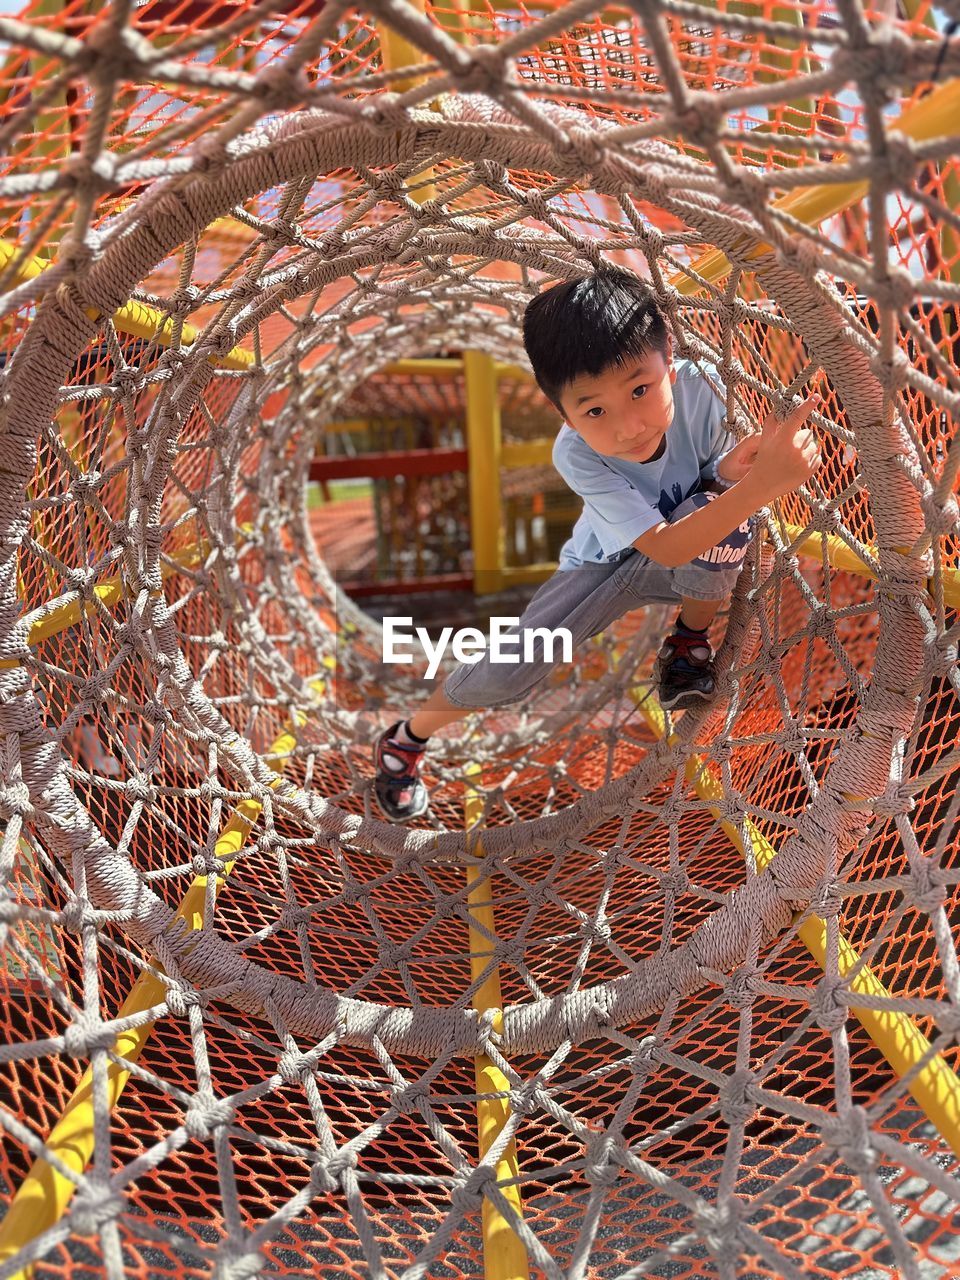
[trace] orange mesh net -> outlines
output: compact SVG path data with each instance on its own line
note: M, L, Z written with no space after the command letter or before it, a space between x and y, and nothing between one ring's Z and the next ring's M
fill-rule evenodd
M8 1275L179 1276L511 1277L949 1276L960 1266L956 1222L960 1137L957 810L957 342L960 293L957 133L960 47L947 5L645 0L636 4L261 4L159 0L136 7L38 2L0 21L0 379L0 736L4 950L0 1257ZM362 449L461 447L471 393L461 355L479 349L500 367L504 445L522 449L500 474L507 499L545 501L540 442L557 424L527 376L519 318L538 289L606 260L650 280L680 353L713 375L737 435L812 390L823 467L803 489L762 512L762 529L729 607L715 702L670 720L658 706L649 679L664 612L633 610L523 700L476 715L437 738L426 768L431 811L406 829L384 823L373 800L371 744L389 715L423 700L423 666L385 666L380 626L340 590L313 539L306 499L312 461L359 419ZM405 490L457 552L470 540L465 487L444 474Z

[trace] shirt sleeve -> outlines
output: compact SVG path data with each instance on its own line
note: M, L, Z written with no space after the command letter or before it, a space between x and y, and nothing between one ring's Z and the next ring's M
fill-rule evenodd
M700 468L700 475L703 482L712 482L724 485L729 483L718 475L717 468L720 462L735 446L737 442L735 436L726 427L726 414L724 402L705 379L701 379L704 402L702 410L704 450L706 457Z
M585 514L605 556L612 557L631 545L641 535L664 521L660 511L644 499L626 478L605 464L601 458L586 447L576 448L577 435L567 428L574 437L574 443L562 432L555 443L553 453L554 465L563 479L583 500Z

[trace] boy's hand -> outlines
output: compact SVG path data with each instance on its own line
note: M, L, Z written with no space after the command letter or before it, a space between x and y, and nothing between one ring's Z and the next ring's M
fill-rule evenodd
M806 423L811 412L818 408L822 398L813 394L791 410L782 421L772 411L765 420L760 435L751 438L756 441L756 449L750 471L750 477L768 502L794 491L817 471L822 463L815 435Z
M717 475L728 483L736 483L743 479L751 469L755 461L761 438L759 432L746 437L737 443L731 451L724 456L717 466Z

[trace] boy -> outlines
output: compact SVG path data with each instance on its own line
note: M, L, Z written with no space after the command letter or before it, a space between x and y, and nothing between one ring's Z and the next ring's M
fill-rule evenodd
M792 410L782 423L771 413L761 432L737 443L725 427L724 404L690 361L673 362L672 340L647 284L625 270L608 268L550 288L529 302L524 318L524 343L539 387L565 419L552 451L557 471L584 501L584 509L562 551L557 572L535 593L511 636L529 628L568 628L576 646L630 610L649 602L680 603L676 625L659 650L655 671L662 706L675 711L712 697L715 684L708 628L735 583L746 552L757 510L801 485L821 465L815 439L804 423L818 401L813 396ZM491 664L488 656L457 667L414 715L391 726L375 743L375 791L382 811L393 821L407 821L427 811L428 797L417 770L429 736L475 710L519 701L549 673L540 638L532 661Z

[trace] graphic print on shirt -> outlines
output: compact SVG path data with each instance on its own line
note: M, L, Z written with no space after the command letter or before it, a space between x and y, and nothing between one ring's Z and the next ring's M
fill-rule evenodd
M668 520L679 505L688 498L694 495L700 489L700 481L698 477L690 486L685 494L680 482L673 482L670 493L665 489L661 489L657 507L664 519Z
M706 551L691 562L697 566L713 570L719 570L726 567L739 564L745 556L754 526L754 518L750 517L724 538L715 546ZM700 492L690 495L699 509L716 498L716 493Z

